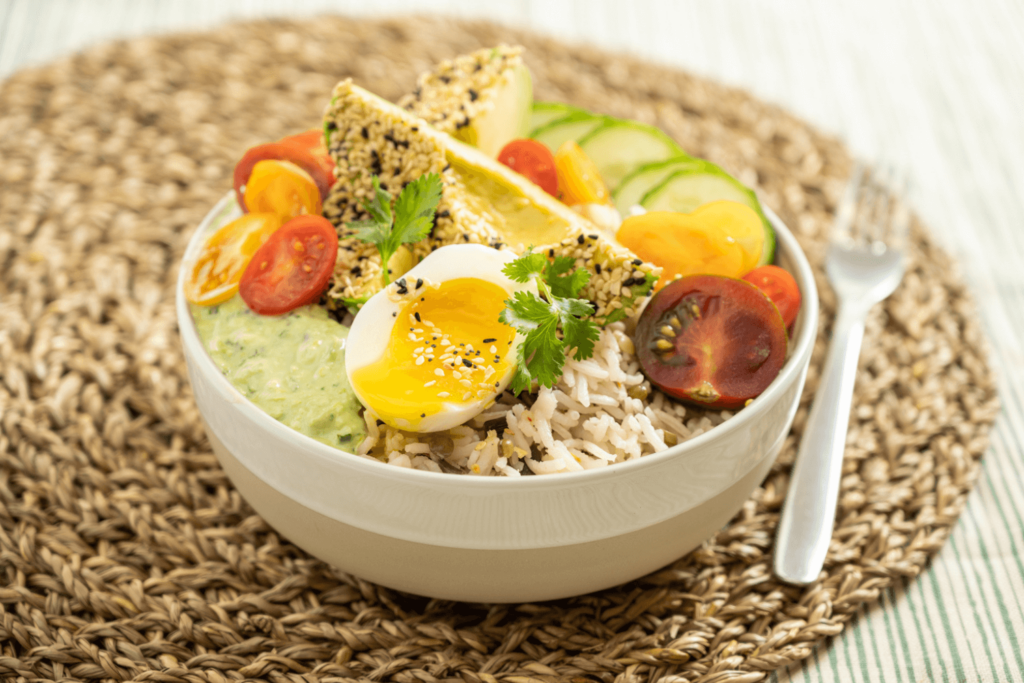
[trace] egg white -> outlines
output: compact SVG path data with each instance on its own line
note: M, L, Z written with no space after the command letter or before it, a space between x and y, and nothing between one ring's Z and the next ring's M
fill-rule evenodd
M346 371L351 385L360 402L387 423L406 431L427 432L442 431L463 424L484 410L507 386L516 369L511 363L503 376L493 378L498 384L492 393L466 403L440 400L441 409L412 424L405 420L388 418L385 407L371 405L352 377L356 371L381 359L385 353L402 310L414 297L399 295L399 283L395 281L367 301L355 318L348 336L346 354ZM416 280L422 279L426 286L460 278L475 278L495 284L504 289L510 297L517 291L538 292L534 282L523 284L509 279L501 271L506 265L517 258L517 254L474 244L447 245L434 251L402 277L409 292L414 292ZM512 347L505 353L514 355L524 336L517 333ZM453 301L452 306L459 306L459 301Z

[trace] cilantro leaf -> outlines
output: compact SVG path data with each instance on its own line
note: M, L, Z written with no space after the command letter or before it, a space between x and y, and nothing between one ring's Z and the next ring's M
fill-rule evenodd
M399 244L417 242L426 237L433 225L436 208L441 198L442 186L439 174L432 173L421 176L407 185L400 194L395 205L395 226L392 235L392 243L396 249Z
M499 321L513 328L522 333L527 333L535 329L542 323L550 319L552 314L551 306L530 292L520 291L513 294L512 300L505 300L506 307L499 315Z
M499 321L512 327L525 336L517 351L518 367L510 388L515 394L528 389L535 379L541 386L552 387L562 375L567 351L575 348L574 359L582 360L593 355L595 343L601 332L590 319L594 311L590 302L575 297L589 280L589 273L581 269L572 271L576 261L567 257L559 257L550 262L544 255L529 252L506 265L503 271L506 276L515 281L523 283L534 282L540 295L527 291L519 291L505 301L505 308L499 315Z
M380 180L378 176L374 175L372 179L374 191L374 197L372 201L364 201L363 206L370 215L373 221L390 226L393 221L391 205L392 199L392 195L380 186Z
M516 282L523 283L528 283L530 280L542 275L549 262L542 254L533 253L532 249L527 251L524 255L509 263L503 268L502 272L510 279Z
M583 269L572 270L576 261L570 257L557 256L545 272L545 280L555 296L566 298L576 297L590 279L590 273Z
M362 220L348 223L347 227L354 231L353 236L361 240L378 244L384 242L387 238L389 232L386 224L380 223L374 220Z
M386 286L389 282L388 262L402 244L417 242L425 238L432 226L436 209L441 197L442 185L439 177L435 172L421 176L407 185L399 195L393 213L391 203L392 195L381 187L379 176L373 175L374 200L364 202L364 207L371 217L367 220L350 222L348 226L357 238L376 245L381 258L383 279Z
M592 356L595 344L599 336L599 330L592 322L574 317L562 318L562 324L564 335L564 342L567 348L575 348L574 359L583 360Z
M513 381L513 392L518 393L529 387L533 380L537 380L540 385L552 387L561 376L565 360L564 344L557 336L557 318L550 318L529 332L517 351L520 366Z

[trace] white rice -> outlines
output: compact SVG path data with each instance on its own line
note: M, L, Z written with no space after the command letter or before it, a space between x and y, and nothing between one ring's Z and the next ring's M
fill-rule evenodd
M439 472L497 476L514 476L570 472L607 466L665 450L672 443L686 441L731 418L732 412L689 409L654 389L644 398L629 397L629 390L642 397L644 380L623 323L614 323L602 331L592 357L580 362L567 357L563 376L554 388L540 388L531 404L506 392L494 405L468 423L441 434L420 434L400 431L379 423L371 410L364 413L368 433L356 452L397 466Z

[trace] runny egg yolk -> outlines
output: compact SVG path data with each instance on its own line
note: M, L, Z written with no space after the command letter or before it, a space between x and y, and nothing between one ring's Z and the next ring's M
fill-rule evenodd
M515 338L515 331L498 320L509 293L499 285L477 278L459 278L443 282L436 288L424 287L420 296L412 299L399 311L387 346L381 358L352 373L352 382L363 400L381 419L399 428L412 428L425 417L449 409L493 398L516 361L510 352Z

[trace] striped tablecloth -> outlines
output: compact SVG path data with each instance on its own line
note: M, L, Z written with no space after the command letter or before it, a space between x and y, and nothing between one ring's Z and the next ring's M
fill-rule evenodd
M974 495L944 550L920 578L888 591L837 638L818 648L809 661L772 676L772 681L1024 681L1024 391L1024 101L1024 4L1014 0L885 2L815 3L810 0L720 0L716 2L524 0L484 3L467 0L353 2L349 0L178 0L0 0L0 76L106 39L182 29L208 28L230 19L337 12L355 15L430 12L489 19L664 62L740 87L787 108L822 129L840 136L858 154L870 160L889 160L908 168L913 179L910 201L947 248L957 254L979 305L992 347L1004 407Z

